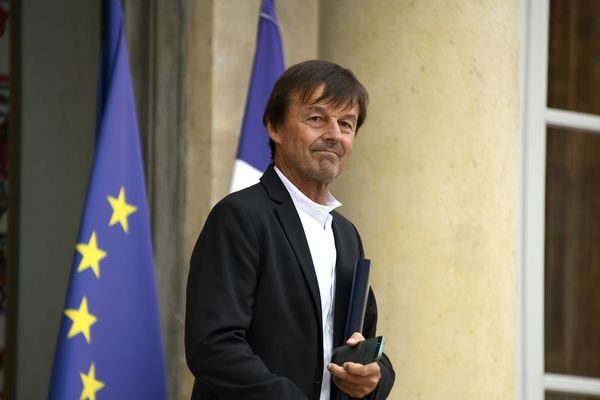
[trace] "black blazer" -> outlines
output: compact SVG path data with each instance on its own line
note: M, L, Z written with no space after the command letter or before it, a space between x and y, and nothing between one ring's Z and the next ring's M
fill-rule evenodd
M289 194L271 165L258 184L227 196L216 205L209 215L193 251L187 285L185 328L185 349L187 362L195 378L192 399L277 399L319 399L323 371L321 306L318 284L308 245L299 216ZM363 256L362 245L356 227L334 210L332 227L337 251L334 326L334 346L344 344L343 333L354 265L357 258ZM390 392L394 379L394 372L390 361L384 356L381 362L382 379L372 398L385 399ZM376 329L377 310L374 296L371 291L363 331L364 337L374 337ZM336 385L332 383L332 399L337 391Z

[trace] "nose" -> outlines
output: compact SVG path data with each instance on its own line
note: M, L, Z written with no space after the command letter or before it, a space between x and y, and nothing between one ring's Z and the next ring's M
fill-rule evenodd
M337 120L333 118L330 118L326 126L325 132L323 136L323 139L327 141L337 142L341 140L342 133L339 124Z

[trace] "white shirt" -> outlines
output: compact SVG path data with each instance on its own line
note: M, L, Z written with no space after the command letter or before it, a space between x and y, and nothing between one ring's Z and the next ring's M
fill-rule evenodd
M279 169L274 168L290 195L301 220L309 247L318 282L320 294L322 313L323 339L323 358L324 366L320 396L320 400L330 400L330 389L331 375L326 367L330 360L333 346L333 333L334 315L336 251L332 225L333 216L329 212L342 205L329 192L325 206L314 202L306 196L287 179Z

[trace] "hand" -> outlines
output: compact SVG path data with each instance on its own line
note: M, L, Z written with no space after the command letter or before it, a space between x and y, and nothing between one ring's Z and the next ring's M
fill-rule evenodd
M332 363L327 364L328 369L333 376L333 380L337 387L344 392L352 397L361 398L369 394L375 389L381 378L381 373L379 365L375 362L365 365L349 362L345 362L342 367ZM356 332L346 341L346 345L354 346L365 339L360 333Z

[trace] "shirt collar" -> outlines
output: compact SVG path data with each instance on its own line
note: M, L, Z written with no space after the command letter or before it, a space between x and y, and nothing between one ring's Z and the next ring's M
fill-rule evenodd
M289 193L295 206L299 210L301 210L325 226L327 220L330 216L330 212L343 204L336 200L330 192L327 193L326 205L319 204L313 201L301 192L275 165L274 169Z

